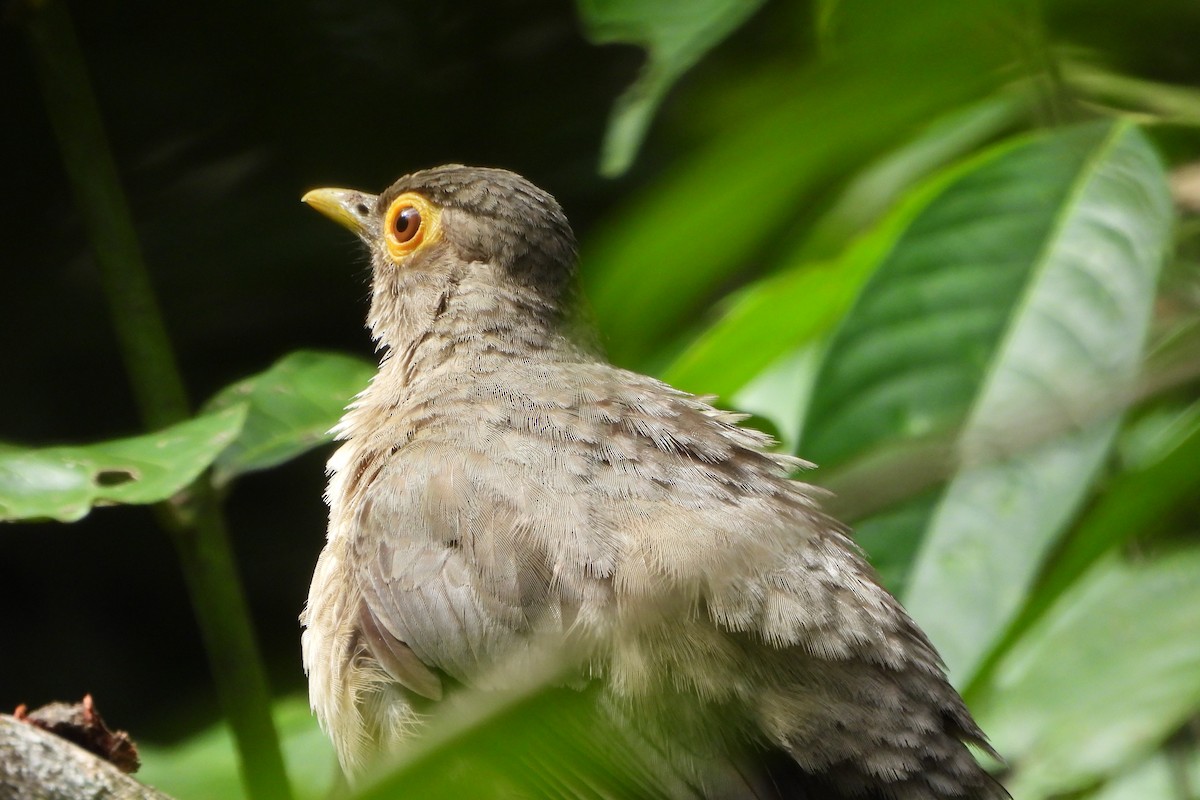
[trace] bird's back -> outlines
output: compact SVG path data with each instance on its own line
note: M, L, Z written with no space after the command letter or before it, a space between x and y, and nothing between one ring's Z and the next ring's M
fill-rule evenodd
M963 745L983 738L945 677L932 647L870 570L842 529L816 509L813 489L787 477L798 461L768 452L766 436L737 426L739 418L652 379L584 357L571 349L517 362L473 339L478 354L447 369L424 369L404 387L400 404L384 403L392 423L372 426L375 446L347 445L373 464L344 466L363 486L342 511L363 606L389 638L404 643L420 663L458 684L479 686L493 665L539 634L568 636L587 650L587 674L645 737L663 736L686 703L693 718L680 767L698 786L718 779L706 774L732 739L739 740L738 771L748 793L830 786L857 797L886 785L891 798L1003 797ZM378 413L369 392L358 413Z

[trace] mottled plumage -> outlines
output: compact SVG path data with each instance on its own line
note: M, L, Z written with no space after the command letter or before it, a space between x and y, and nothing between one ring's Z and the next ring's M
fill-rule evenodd
M372 250L373 288L369 324L384 353L379 373L349 409L336 432L344 442L330 462L330 525L304 614L304 656L313 706L351 777L418 730L430 706L459 685L487 689L495 666L533 642L569 641L586 663L565 691L592 693L611 721L650 742L679 795L916 798L1000 798L1008 795L978 766L964 742L988 748L925 637L876 577L842 527L819 511L814 488L788 477L802 462L769 451L769 437L738 425L740 418L654 379L611 366L572 339L566 321L576 253L571 229L554 199L518 176L501 170L448 166L404 176L380 196L322 189L306 199L358 232ZM423 241L399 260L389 209L413 195L428 201ZM678 721L678 744L662 743Z

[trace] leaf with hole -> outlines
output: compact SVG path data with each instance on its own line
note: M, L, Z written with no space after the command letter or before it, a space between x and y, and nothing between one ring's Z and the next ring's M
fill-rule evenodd
M148 504L166 500L192 483L237 436L246 417L246 406L237 404L146 435L85 445L38 448L4 447L0 452L0 521L49 519L70 522L84 517L93 506L117 504Z

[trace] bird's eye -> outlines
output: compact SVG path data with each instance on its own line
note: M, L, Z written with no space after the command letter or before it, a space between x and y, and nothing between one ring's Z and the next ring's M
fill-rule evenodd
M391 234L397 242L402 244L411 241L418 233L422 223L420 211L412 206L405 206L396 214L392 223Z
M437 237L439 210L430 200L420 193L406 192L393 200L386 213L384 220L384 234L388 251L397 262Z

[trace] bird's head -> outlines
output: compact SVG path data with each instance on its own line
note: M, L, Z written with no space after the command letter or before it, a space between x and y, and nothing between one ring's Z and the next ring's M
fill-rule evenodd
M500 169L448 165L404 175L378 196L355 190L328 188L312 190L303 196L303 201L358 235L370 250L373 268L372 326L378 336L389 339L387 326L426 312L429 304L444 303L450 287L466 286L524 297L531 305L561 314L575 270L576 242L564 212L552 196L515 173Z

